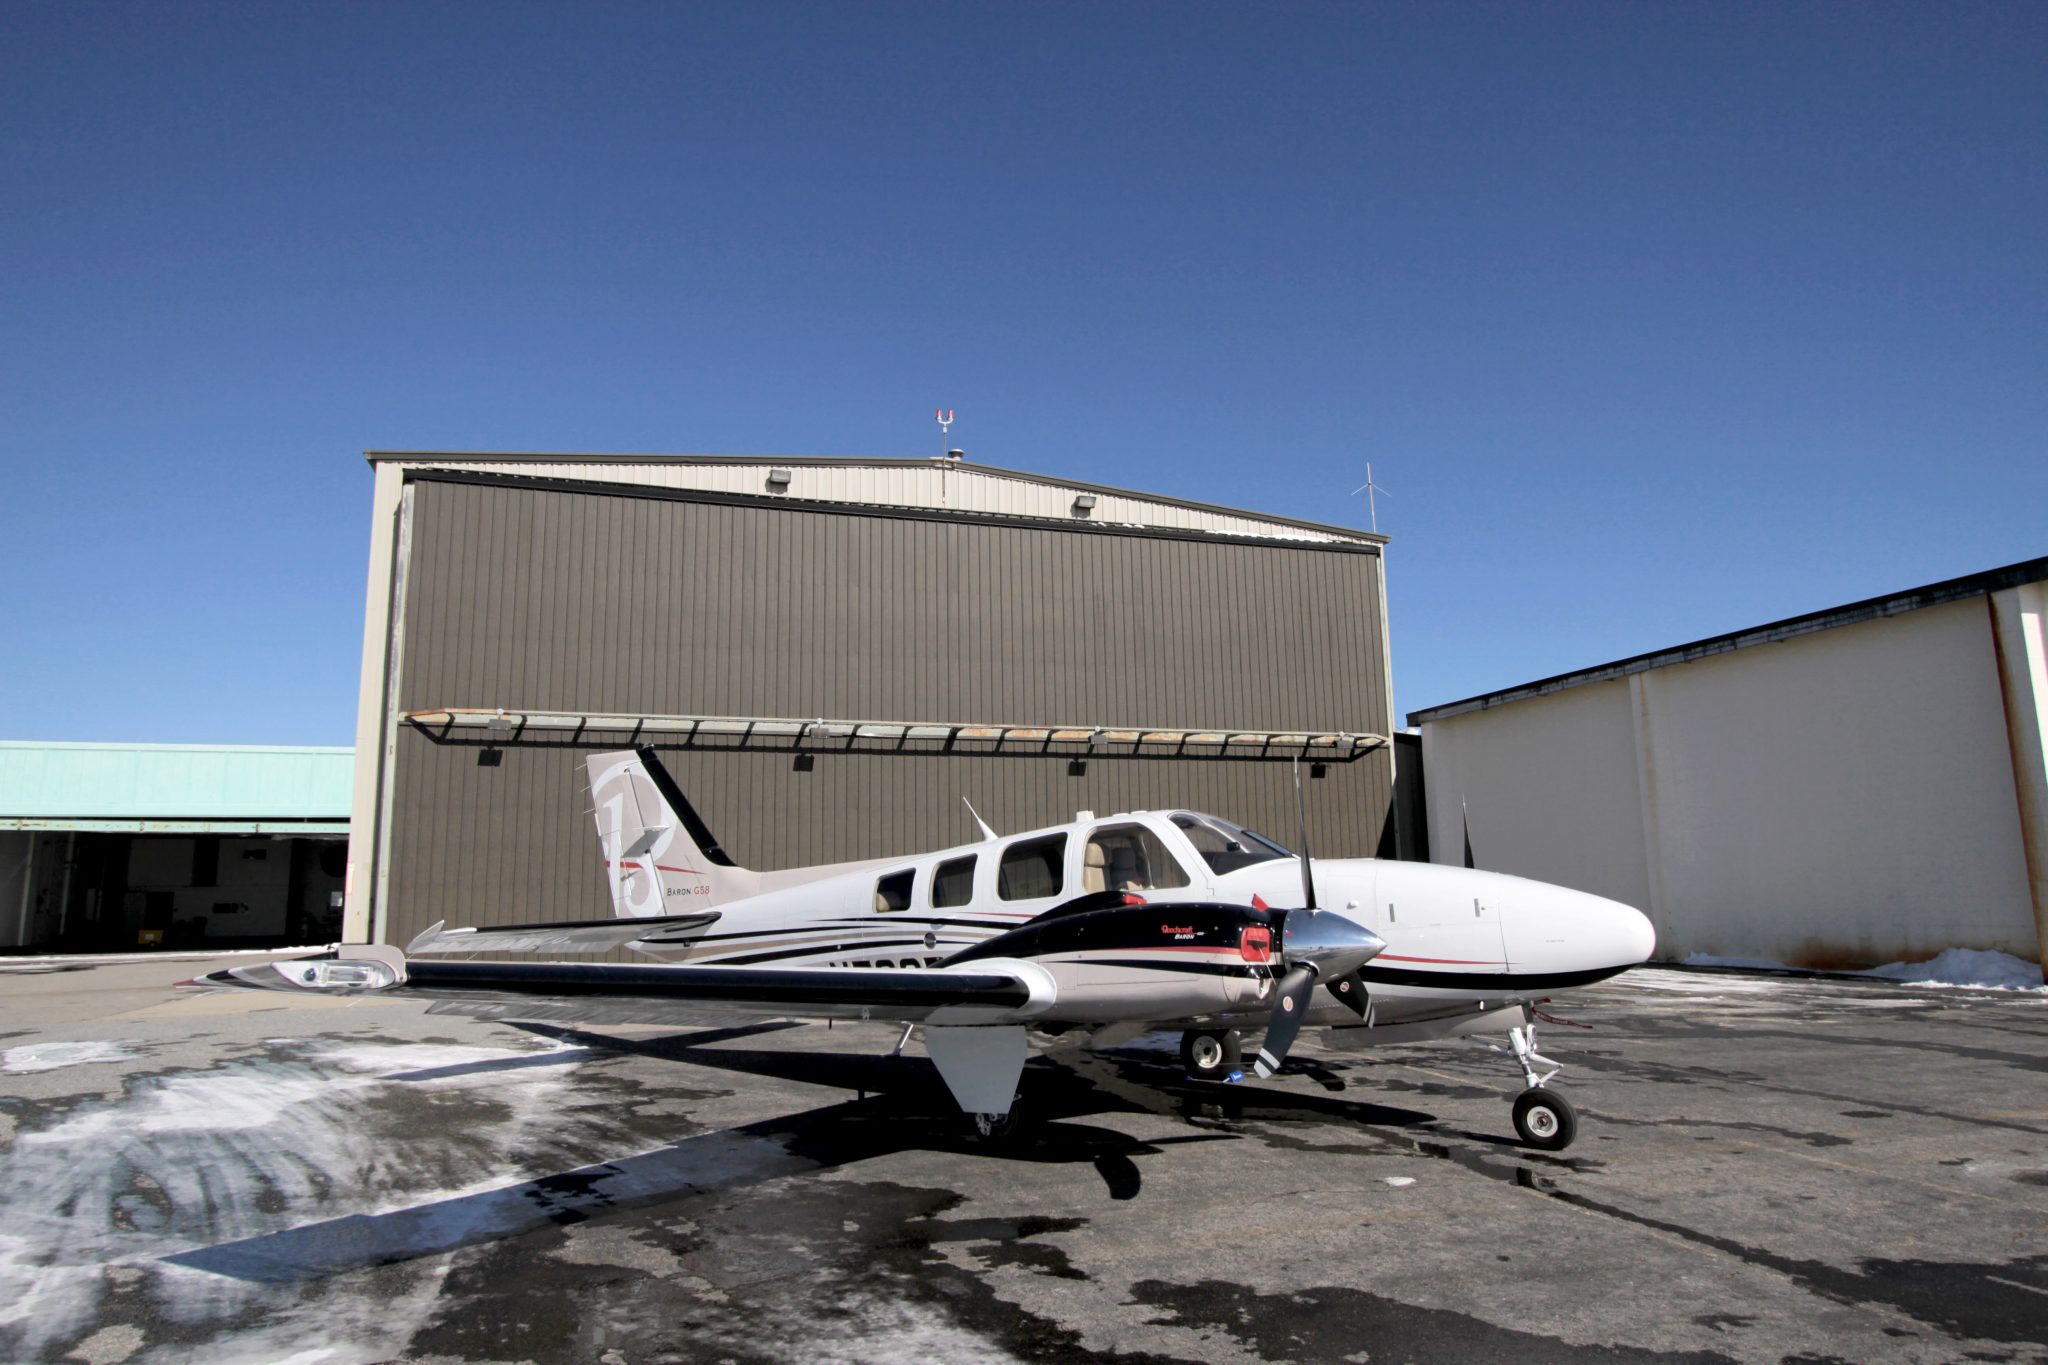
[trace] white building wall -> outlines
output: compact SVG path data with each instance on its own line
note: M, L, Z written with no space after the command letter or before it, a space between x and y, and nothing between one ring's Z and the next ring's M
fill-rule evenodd
M1477 865L1593 890L1642 906L1658 925L1660 958L1702 953L1815 966L1857 966L1926 958L1950 946L1996 949L2038 959L2040 943L2007 715L2015 668L2002 669L1993 633L1996 603L1975 597L1657 668L1424 724L1432 850L1444 862L1460 859L1459 798L1468 803ZM1637 801L1632 830L1619 812L1623 792ZM2044 690L2020 670L2033 703Z
M1650 900L1635 762L1635 738L1628 681L1618 680L1571 689L1540 700L1471 713L1423 726L1423 767L1429 806L1430 847L1434 861L1462 864L1468 824L1475 865L1571 887L1647 908Z
M1639 765L1646 776L1646 855L1659 871L1651 909L1668 933L1667 948L1819 966L1864 965L1926 958L1950 946L2000 949L2032 958L2036 948L1990 623L1983 599L1974 598L1638 674L1633 680L1644 698Z

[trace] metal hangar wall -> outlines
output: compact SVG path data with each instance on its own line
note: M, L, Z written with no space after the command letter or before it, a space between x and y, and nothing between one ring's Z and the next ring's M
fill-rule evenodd
M1189 806L1223 812L1292 843L1296 821L1288 742L1321 734L1321 780L1309 785L1309 830L1316 852L1364 855L1396 846L1381 536L947 461L372 454L377 475L347 938L404 943L431 923L509 923L606 916L610 908L580 767L585 753L651 741L728 851L745 866L772 868L906 853L976 838L963 798L1005 834L1072 819L1075 812ZM699 716L1083 727L1057 741L860 740L837 731L663 729L648 717ZM1114 727L1174 727L1231 743L1116 743ZM498 728L450 725L448 712L504 709Z

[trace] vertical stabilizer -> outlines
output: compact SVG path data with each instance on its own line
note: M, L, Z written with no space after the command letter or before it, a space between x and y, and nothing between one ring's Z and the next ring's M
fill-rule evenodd
M586 768L614 911L619 918L684 914L709 909L743 892L739 884L753 879L723 851L650 747L588 756Z

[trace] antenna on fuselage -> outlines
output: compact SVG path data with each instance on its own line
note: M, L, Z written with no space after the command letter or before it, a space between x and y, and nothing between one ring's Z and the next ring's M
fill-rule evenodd
M962 800L978 827L985 840L993 841L1000 837L979 815L968 799L963 796Z

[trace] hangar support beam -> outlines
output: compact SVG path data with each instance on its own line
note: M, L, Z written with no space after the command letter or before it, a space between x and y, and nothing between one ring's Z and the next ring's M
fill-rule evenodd
M441 742L586 744L600 735L623 743L666 742L705 747L825 751L1015 754L1038 752L1064 756L1194 758L1348 763L1388 744L1386 736L1344 732L894 721L520 711L507 708L452 707L407 711L404 721Z

